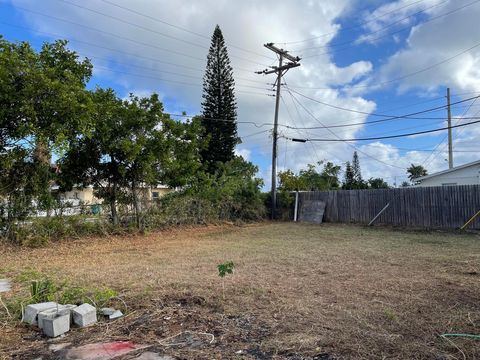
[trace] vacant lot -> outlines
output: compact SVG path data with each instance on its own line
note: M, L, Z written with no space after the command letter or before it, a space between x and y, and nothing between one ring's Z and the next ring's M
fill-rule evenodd
M21 279L30 273L43 273L58 281L66 280L85 287L109 287L115 289L128 307L128 316L111 323L101 322L91 328L71 330L63 341L82 344L103 340L129 340L153 346L155 350L183 358L218 358L417 359L480 359L480 340L461 338L441 338L442 333L459 333L480 334L480 236L434 232L430 233L336 225L303 225L288 223L266 224L243 227L223 226L163 232L142 236L76 240L38 249L20 249L0 245L0 278ZM0 327L0 353L22 359L42 355L43 359L56 358L48 352L47 342L34 330L10 321ZM225 277L225 299L222 295L222 282L217 273L216 264L232 260L235 264L235 274ZM18 280L14 285L14 294L22 292L25 286Z

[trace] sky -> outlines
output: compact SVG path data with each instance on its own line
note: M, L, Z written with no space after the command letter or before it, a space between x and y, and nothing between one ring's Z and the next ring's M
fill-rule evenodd
M300 59L301 66L288 71L282 82L279 116L278 169L298 171L320 161L330 161L343 167L358 151L363 178L381 177L394 186L407 180L406 170L411 164L422 165L431 173L448 168L447 133L443 131L398 138L358 141L343 140L397 135L447 127L446 92L449 87L451 94L453 126L474 121L480 114L480 71L480 34L478 30L480 0L406 0L390 1L370 0L304 1L204 0L200 1L172 0L0 0L0 34L9 41L29 41L37 50L45 40L68 39L70 47L82 57L90 58L94 66L94 74L88 86L112 87L122 98L131 93L142 96L158 92L167 112L174 114L185 113L193 115L201 113L202 80L211 36L217 23L224 35L233 69L238 110L238 129L242 142L235 151L258 166L266 188L270 186L272 136L275 102L273 86L275 75L261 75L254 73L279 63L276 56L263 45L272 42ZM477 160L480 123L453 129L454 166ZM291 138L316 139L322 141L292 142Z

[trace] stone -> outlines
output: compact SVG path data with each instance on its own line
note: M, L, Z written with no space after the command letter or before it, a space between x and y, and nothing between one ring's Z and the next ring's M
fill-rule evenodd
M159 353L150 352L146 351L148 352L145 352L138 357L134 358L137 360L175 360L175 358L171 357L172 356L157 354Z
M47 319L52 319L56 317L58 313L58 315L67 315L67 313L70 317L70 323L72 320L71 312L75 307L76 309L76 305L66 304L68 305L58 305L58 307L46 310L43 311L38 313L37 318L38 327L43 330L43 320L49 318Z
M24 312L23 321L32 325L37 325L37 317L38 313L49 309L56 308L58 303L54 302L46 302L44 303L31 304L26 307Z
M71 345L71 343L69 342L65 343L52 344L49 346L49 350L55 352L57 352L63 350Z
M56 337L62 335L70 330L70 315L69 313L62 315L58 314L53 318L47 318L43 319L43 332L46 336L51 337Z
M96 308L88 303L85 303L72 310L74 324L80 327L84 327L93 324L97 322L97 317Z
M119 310L115 310L115 312L110 315L109 314L109 319L111 320L119 318L123 316L123 313Z
M99 311L105 316L109 316L113 314L116 310L113 308L103 308Z
M3 292L7 292L11 290L11 285L9 280L7 279L0 279L0 293Z

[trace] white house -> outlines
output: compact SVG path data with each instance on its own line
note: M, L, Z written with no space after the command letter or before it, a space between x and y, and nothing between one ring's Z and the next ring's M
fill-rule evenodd
M469 185L476 185L480 184L480 160L478 160L473 162L442 171L416 179L419 183L415 186L425 187L440 186Z

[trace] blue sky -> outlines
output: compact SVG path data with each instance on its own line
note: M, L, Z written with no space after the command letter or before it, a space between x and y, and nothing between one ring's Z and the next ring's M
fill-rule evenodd
M280 126L280 134L285 137L338 139L395 135L437 128L446 126L446 108L416 116L435 119L399 119L372 124L368 123L382 118L368 113L398 116L446 105L446 88L451 87L452 103L480 95L480 40L477 23L480 13L480 1L469 0L329 1L225 1L107 0L10 0L0 0L0 32L8 41L29 41L37 48L44 42L60 38L70 40L70 47L93 60L94 74L89 86L113 87L122 98L131 92L142 95L158 92L168 112L198 114L201 110L201 84L210 37L216 24L220 25L228 46L237 86L238 120L260 124L273 122L274 98L269 96L273 77L253 73L277 62L274 55L262 46L270 41L302 58L301 67L289 71L285 78L286 84L282 90L279 122L290 127L310 127L361 124L327 129L295 130ZM391 183L404 181L407 167L412 163L425 165L430 172L446 169L446 131L414 137L362 142L325 142L295 143L280 137L278 169L290 168L296 171L320 160L332 161L340 165L351 159L354 150L358 150L364 177L382 177ZM238 130L243 142L236 150L260 167L260 173L268 187L271 157L270 125L260 126L241 123ZM454 160L456 165L479 159L476 151L480 133L480 125L454 129ZM472 100L452 106L453 117L479 117L480 103ZM472 121L467 119L454 119L454 124Z

